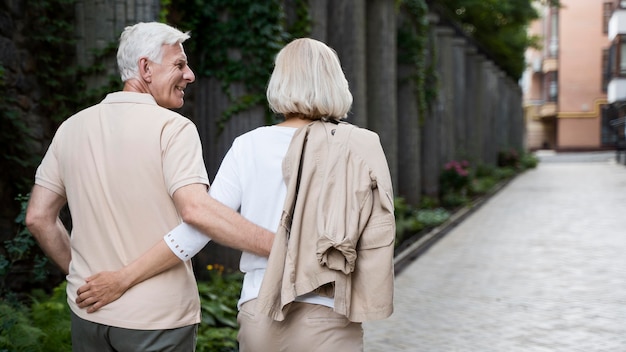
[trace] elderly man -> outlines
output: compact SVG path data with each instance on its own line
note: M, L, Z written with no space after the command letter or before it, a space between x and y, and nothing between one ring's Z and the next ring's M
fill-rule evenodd
M26 218L27 226L45 252L67 275L68 302L72 312L72 342L74 351L193 351L200 310L196 283L190 262L180 260L186 253L174 253L170 248L177 245L159 239L183 220L224 245L266 256L272 245L273 233L256 226L213 199L207 193L209 182L202 156L200 139L192 121L169 109L183 106L185 88L195 80L182 45L189 35L162 23L140 23L126 28L120 38L117 60L124 86L123 91L111 93L100 103L75 114L60 126L37 171ZM93 274L103 271L116 271L111 280L102 284L119 285L124 295L96 301L96 307L77 303L79 286L96 291L97 285L88 286ZM58 217L59 212L67 202L72 216L73 226L71 238ZM146 272L119 270L132 263L152 269ZM150 249L159 255L139 258ZM103 305L114 300L100 310L98 304Z

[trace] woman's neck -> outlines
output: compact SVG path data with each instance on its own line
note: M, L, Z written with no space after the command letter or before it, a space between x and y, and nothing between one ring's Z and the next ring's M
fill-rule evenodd
M298 114L291 114L285 116L285 120L282 122L277 124L277 126L290 127L301 127L306 125L312 122L313 120L306 117L306 116Z

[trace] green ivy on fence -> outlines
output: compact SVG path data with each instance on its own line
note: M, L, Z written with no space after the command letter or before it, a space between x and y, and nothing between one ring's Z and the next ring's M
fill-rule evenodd
M399 63L410 65L413 72L410 77L414 86L414 92L418 108L419 119L423 122L431 105L435 100L437 96L437 84L438 78L435 67L436 51L432 41L429 36L430 28L428 18L428 7L425 0L401 0L400 5L406 14L409 20L402 23L398 30L398 46L399 52L398 59Z
M294 35L301 36L310 29L310 21L305 1L298 1L296 14L298 18L289 28L298 32L290 34L286 28L285 18L281 0L261 1L251 0L213 0L199 1L186 0L171 3L168 13L168 20L182 30L191 31L192 36L188 43L189 52L199 60L195 65L198 75L214 78L220 82L222 90L232 103L223 113L218 126L220 130L233 115L265 103L265 88L273 68L273 59L276 54ZM234 84L242 84L245 88L246 94L236 96L233 91ZM268 123L274 122L272 115L266 108L266 119Z

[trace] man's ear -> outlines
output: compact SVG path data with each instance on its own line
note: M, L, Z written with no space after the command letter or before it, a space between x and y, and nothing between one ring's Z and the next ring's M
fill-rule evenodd
M143 57L139 59L138 66L139 70L139 74L145 82L151 83L152 79L152 72L150 64L150 62L147 58Z

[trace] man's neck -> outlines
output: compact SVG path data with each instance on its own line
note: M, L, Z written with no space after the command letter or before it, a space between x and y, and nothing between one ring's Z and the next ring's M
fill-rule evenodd
M140 93L149 93L149 91L147 85L143 82L137 79L128 79L124 84L123 91L133 92Z

